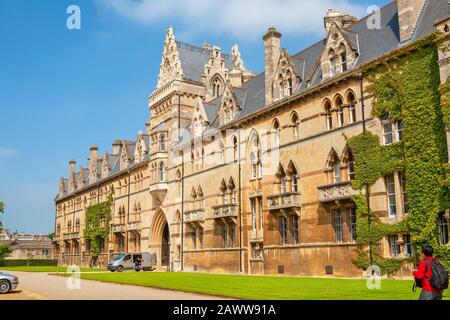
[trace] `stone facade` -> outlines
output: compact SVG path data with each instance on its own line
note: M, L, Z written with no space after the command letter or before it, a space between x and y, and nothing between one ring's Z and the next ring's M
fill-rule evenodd
M359 21L350 15L331 10L324 18L325 39L294 55L281 47L282 34L271 26L264 38L265 72L258 74L246 70L237 46L233 47L231 55L225 54L219 48L206 44L200 47L178 42L171 27L167 30L157 87L149 97L150 119L135 141L115 141L110 154L98 155L98 147L92 147L87 169L75 170L75 161L70 162L68 179L62 179L56 200L55 251L62 264L89 264L89 244L83 239L84 213L88 206L105 200L113 192L113 213L109 238L104 241L99 263L102 267L117 252L156 251L159 265L173 270L260 274L360 276L361 272L351 262L356 246L352 180L354 173L354 160L344 138L360 134L364 127L379 136L382 142L388 144L401 138L401 124L384 122L371 116L372 96L367 92L368 80L361 76L361 68L366 64L406 44L400 41L400 31L409 33L409 41L415 41L434 30L434 22L450 14L448 1L411 1L399 0L383 8L380 13L381 27L377 30L369 30L366 25L367 17ZM407 207L402 173L397 173L377 182L370 194L370 207L384 222L393 223L403 219ZM382 256L403 256L409 253L408 235L398 235L397 239L384 239L376 249ZM399 8L414 10L415 26L405 26L402 16L398 19ZM442 76L448 76L448 61L442 64Z

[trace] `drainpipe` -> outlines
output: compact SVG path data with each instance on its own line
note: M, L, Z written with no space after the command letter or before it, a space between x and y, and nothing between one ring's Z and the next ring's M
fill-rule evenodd
M363 83L363 76L361 73L360 78L360 83L361 105L362 114L363 128L363 133L366 133L365 112L364 96ZM370 207L370 203L369 184L365 184L366 198L367 211L368 219L368 224L370 230L371 222ZM373 263L373 244L371 239L369 239L369 246L370 264L372 267Z

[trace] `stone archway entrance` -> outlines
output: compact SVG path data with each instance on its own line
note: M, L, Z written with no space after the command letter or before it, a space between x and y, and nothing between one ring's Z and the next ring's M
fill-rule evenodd
M156 253L157 257L157 262L158 266L170 266L170 231L166 216L163 210L160 207L155 213L152 224L150 234L150 239L151 239L149 247L152 253Z
M170 238L169 227L167 223L166 224L164 228L162 239L161 258L161 265L164 266L168 266L170 262Z

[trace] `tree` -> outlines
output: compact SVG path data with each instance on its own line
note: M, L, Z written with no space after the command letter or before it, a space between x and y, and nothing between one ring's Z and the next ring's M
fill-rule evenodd
M11 255L12 251L11 247L9 245L3 244L1 245L0 246L0 260L2 260L7 257Z
M50 233L46 236L51 240L53 240L55 236L55 233L53 232Z
M4 213L4 203L2 202L0 202L0 213ZM0 220L0 230L2 230L2 224Z

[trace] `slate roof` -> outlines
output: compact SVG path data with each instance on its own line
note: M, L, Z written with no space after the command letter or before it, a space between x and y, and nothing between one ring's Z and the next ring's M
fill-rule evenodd
M184 79L200 82L203 71L210 58L212 50L204 47L201 47L179 41L176 41L179 57L184 74ZM234 65L231 55L221 53L221 57L225 59L225 67L231 71L233 69Z

